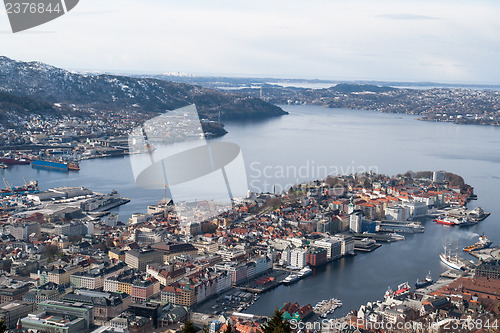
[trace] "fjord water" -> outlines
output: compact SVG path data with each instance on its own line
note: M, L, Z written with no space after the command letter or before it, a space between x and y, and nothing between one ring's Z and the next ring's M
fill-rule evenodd
M500 245L500 208L498 197L500 185L500 128L419 121L416 116L305 106L282 106L291 114L277 118L255 121L226 123L228 134L214 141L236 142L242 149L249 185L252 190L270 192L288 188L291 184L325 177L325 171L345 173L372 171L392 175L412 170L445 170L462 175L466 182L474 187L480 200L470 202L469 207L480 206L493 213L489 218L470 228L456 228L437 225L429 220L423 221L426 229L424 234L408 235L405 241L384 245L373 252L342 259L315 270L313 275L291 286L281 286L263 295L247 312L267 315L287 301L298 302L302 305L333 297L340 298L345 305L335 312L335 316L343 315L369 301L381 299L388 286L394 288L400 283L407 281L413 284L417 278L423 279L429 270L435 279L445 268L438 259L445 238L450 238L461 247L475 242L483 231L496 245ZM130 203L115 210L124 222L133 212L144 212L148 204L154 203L164 197L164 191L141 189L135 185L128 157L81 161L81 172L65 173L33 169L28 166L16 166L0 172L11 184L22 184L22 177L38 180L42 189L59 186L85 186L101 192L108 192L113 189L132 199Z

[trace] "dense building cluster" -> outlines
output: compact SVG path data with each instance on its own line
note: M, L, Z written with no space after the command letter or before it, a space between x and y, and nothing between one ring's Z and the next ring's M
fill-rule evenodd
M231 326L240 333L261 331L266 319L240 313L244 308L258 299L257 293L276 287L290 271L322 265L367 248L361 239L396 224L404 232L419 232L423 227L412 219L424 216L444 206L463 205L473 194L473 189L458 176L439 172L408 173L394 177L371 173L334 177L295 186L280 194L251 194L235 201L233 209L204 222L181 227L171 201L164 200L148 207L147 213L134 214L126 224L108 216L81 217L90 202L84 201L72 210L65 206L68 194L93 195L84 188L62 188L58 190L28 195L33 199L63 195L64 201L51 200L52 209L61 203L65 213L54 216L54 210L2 210L0 254L1 252L0 309L9 329L55 331L55 327L64 332L91 331L147 332L154 329L176 327L188 318L215 331ZM431 293L416 294L388 303L372 303L360 308L356 316L365 319L395 322L409 320L416 316L433 312L434 308L456 310L456 296L468 302L462 314L473 308L473 301L484 302L487 296L494 300L487 309L488 314L497 312L498 293L489 286L488 279L498 281L498 266L486 261L477 268L476 276L469 284L460 279L459 288L453 284ZM312 306L288 303L281 307L283 318L290 320L304 320L312 315ZM210 202L196 202L204 209ZM435 301L446 298L443 304ZM475 311L478 316L487 312Z

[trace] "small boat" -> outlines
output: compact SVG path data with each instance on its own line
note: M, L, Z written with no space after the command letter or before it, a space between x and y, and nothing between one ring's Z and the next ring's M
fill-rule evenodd
M68 162L67 164L68 170L77 171L81 170L80 169L79 164L76 162Z
M421 281L417 280L415 284L415 288L418 289L418 288L422 288L426 287L430 285L434 282L432 279L430 272L429 272L425 279Z
M4 163L0 163L0 168L4 169L8 168L8 165Z

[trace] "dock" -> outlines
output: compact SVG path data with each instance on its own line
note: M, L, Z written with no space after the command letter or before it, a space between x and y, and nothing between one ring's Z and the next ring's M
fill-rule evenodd
M500 246L494 246L496 247L492 247L484 249L473 251L468 252L468 253L476 258L484 261L493 260L500 260Z
M451 279L454 279L459 278L465 275L467 273L463 271L453 270L455 269L450 269L440 274L440 277Z
M366 240L355 240L354 250L356 251L367 252L371 252L383 245L377 243L373 240L368 239Z

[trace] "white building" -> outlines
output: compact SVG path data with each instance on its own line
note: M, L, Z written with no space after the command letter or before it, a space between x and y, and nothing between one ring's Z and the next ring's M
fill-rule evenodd
M297 248L290 251L290 266L298 268L302 268L306 266L306 255L307 251L305 249Z
M356 233L361 233L362 231L362 216L361 214L357 212L350 215L350 231Z
M409 217L413 218L417 217L421 217L425 216L428 212L428 208L425 202L415 201L411 202L409 202L404 204L405 207L408 208Z
M385 209L385 218L388 220L393 220L402 221L406 220L409 216L409 208L402 205L392 205L394 206L390 206ZM405 205L407 204L406 202Z

